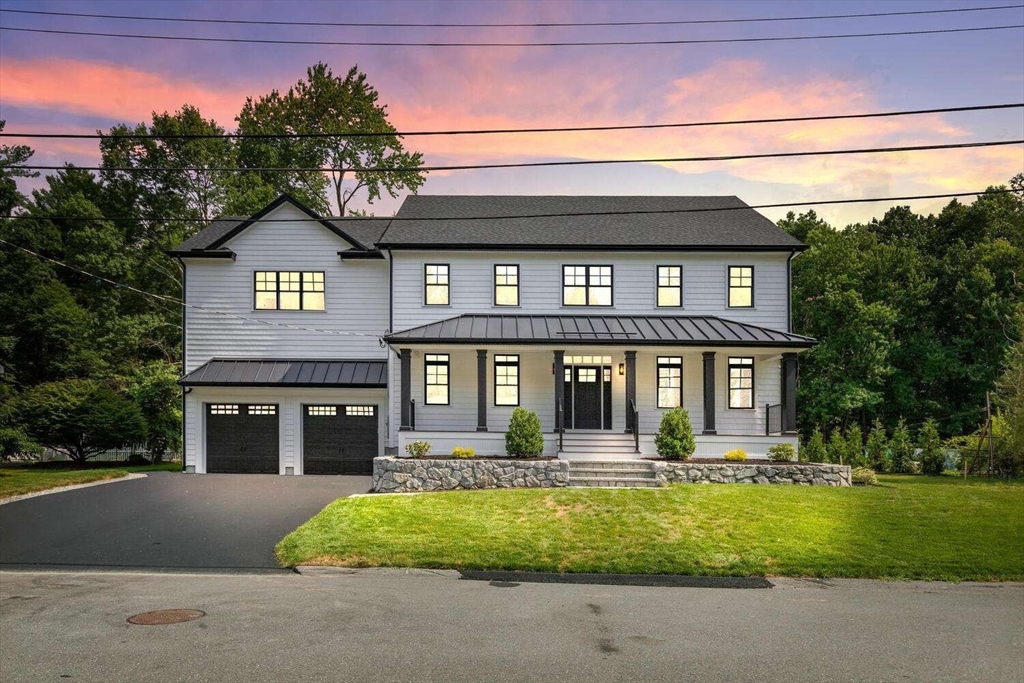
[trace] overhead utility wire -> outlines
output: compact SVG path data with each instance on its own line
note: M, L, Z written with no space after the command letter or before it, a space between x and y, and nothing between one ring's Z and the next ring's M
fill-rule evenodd
M774 17L719 19L584 22L478 23L364 22L295 21L273 20L252 20L205 18L160 17L149 16L68 12L0 8L0 12L34 15L163 22L214 24L292 26L367 27L426 28L478 28L499 27L522 28L571 27L604 27L720 24L798 21L901 16L993 11L1024 8L1019 5L1008 5L886 12Z
M597 216L654 215L697 213L755 209L786 208L790 207L851 204L950 198L974 195L1012 193L1016 190L995 188L984 190L934 194L844 199L818 200L735 206L650 210L627 210L530 214L430 217L369 216L348 217L302 218L283 219L261 218L260 223L282 223L336 221L345 222L380 221L397 222L466 221L536 219ZM210 222L228 219L223 217L210 220L181 217L104 217L68 216L39 216L31 214L1 215L0 219L46 220L59 221L71 220L120 222L125 221L176 222ZM241 221L250 219L239 217L231 217Z
M453 130L376 132L358 131L331 133L264 133L180 134L127 133L107 134L33 133L0 132L0 137L52 139L216 139L224 138L245 139L302 139L410 136L443 136L526 133L551 133L656 129L723 126L837 120L875 118L930 114L1010 109L1024 107L1023 103L1010 103L881 112L753 119L644 124L602 125L591 126Z
M184 167L162 168L45 165L19 165L18 168L29 170L64 170L70 168L89 171L148 172L162 173L179 171L196 172L352 172L360 173L383 172L393 173L398 172L460 171L465 170L578 166L644 163L673 163L823 156L858 154L978 148L1024 144L1024 139L1013 140L947 144L792 152L686 157L631 159L610 159L505 163L407 167L254 167Z
M187 303L178 298L159 294L136 288L84 270L44 255L1 238L0 243L4 244L39 258L121 289L160 300L213 314L274 327L292 329L301 331L325 333L346 336L370 337L380 339L382 335L369 333L348 332L280 323L242 316Z
M80 31L0 26L0 31L8 31L44 34L90 36L97 37L175 41L229 43L240 44L353 46L370 47L562 47L684 45L777 42L922 35L994 31L1024 28L1024 24L994 26L883 32L768 37L631 41L545 42L409 42L304 40L177 36Z

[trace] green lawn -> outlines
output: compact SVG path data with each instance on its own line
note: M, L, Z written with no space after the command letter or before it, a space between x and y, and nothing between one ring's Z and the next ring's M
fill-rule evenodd
M97 465L56 467L33 465L0 467L0 500L13 496L64 486L120 478L131 472L169 471L180 471L181 463L164 463L159 465L131 466L122 466L110 467Z
M337 500L281 541L275 550L282 565L313 564L582 572L845 577L956 580L1024 580L1024 485L940 477L882 476L882 486L846 488L718 485L677 485L669 488L642 490L565 489L464 491L401 496L374 496Z

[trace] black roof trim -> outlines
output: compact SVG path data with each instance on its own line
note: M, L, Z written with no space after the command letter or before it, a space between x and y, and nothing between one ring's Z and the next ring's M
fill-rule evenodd
M725 252L801 252L810 247L806 244L783 246L751 245L600 245L558 244L460 243L448 245L425 243L394 243L380 242L378 248L396 251L409 250L465 251L472 250L507 251L553 251L636 252L673 252L678 251Z
M290 203L311 218L315 220L332 232L362 250L368 250L367 246L334 224L329 220L324 218L287 193L283 193L276 199L251 217L245 220L209 245L206 249L215 249L221 246L262 218L285 203Z
M180 258L221 258L235 260L237 255L231 250L221 248L216 250L203 250L199 249L191 250L182 250L178 251L172 250L165 252L167 255Z
M331 388L387 388L387 359L212 359L178 380L178 385L192 387L214 386L225 387L308 387Z
M383 259L385 258L382 252L376 249L368 250L349 249L337 252L341 260L352 259Z

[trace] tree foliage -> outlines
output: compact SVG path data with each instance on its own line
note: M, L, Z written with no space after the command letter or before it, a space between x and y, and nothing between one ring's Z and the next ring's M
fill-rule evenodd
M942 448L942 444L935 421L930 419L924 423L919 436L919 441L921 470L923 474L935 476L943 474L945 463L945 454Z

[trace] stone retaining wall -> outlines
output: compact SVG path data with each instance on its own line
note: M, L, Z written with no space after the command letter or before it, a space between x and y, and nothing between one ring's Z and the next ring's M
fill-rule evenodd
M796 485L851 486L850 467L826 464L804 464L794 465L766 463L740 462L733 464L717 464L688 461L677 462L653 461L657 480L662 484L675 483L743 483Z
M567 460L538 460L532 461L469 459L431 459L387 457L376 457L373 463L372 492L402 492L502 488L539 488L566 487L569 482L569 465Z

